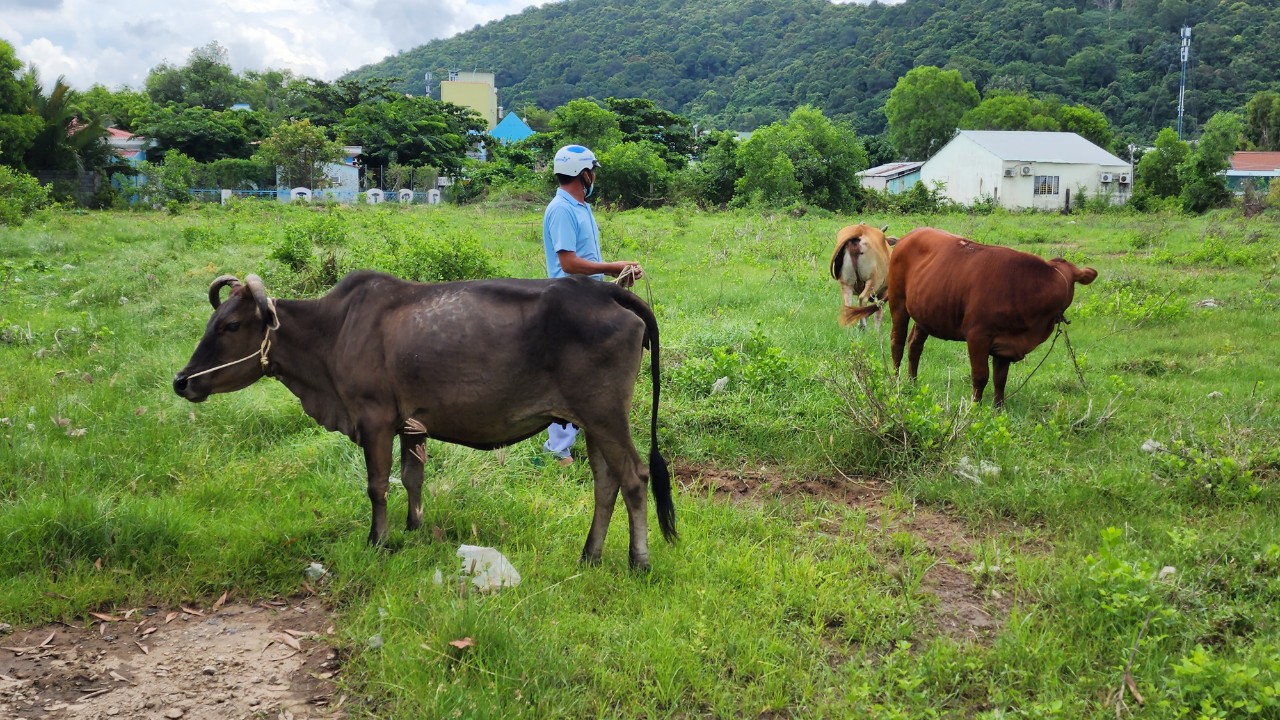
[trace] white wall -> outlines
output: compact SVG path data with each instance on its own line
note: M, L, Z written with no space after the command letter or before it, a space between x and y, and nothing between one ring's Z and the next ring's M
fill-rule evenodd
M970 140L960 136L945 146L921 167L920 180L931 189L939 182L945 184L942 195L958 203L970 205L982 197L996 195L1003 205L1005 192L1001 184L1003 180L1001 161L991 153Z
M921 167L921 181L932 187L937 180L946 184L943 195L960 204L972 205L983 197L995 195L998 205L1011 209L1062 210L1066 201L1066 191L1070 190L1072 206L1076 206L1081 188L1092 198L1109 192L1113 204L1127 201L1133 185L1118 183L1120 174L1132 174L1128 164L1110 165L1004 161L965 137L959 136ZM1049 195L1035 195L1036 178L1041 176L1058 177L1058 193ZM1113 181L1107 185L1100 182L1102 172L1113 173ZM1023 166L1031 166L1031 175L1020 174ZM1014 174L1011 178L1004 175L1005 168L1012 168Z

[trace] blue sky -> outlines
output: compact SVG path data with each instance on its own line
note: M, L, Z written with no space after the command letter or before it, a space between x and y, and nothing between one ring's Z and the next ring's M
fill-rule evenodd
M517 12L529 6L546 4L546 0L307 0L297 3L255 0L126 0L116 3L85 0L0 0L0 38L13 46L20 61L35 64L47 85L62 74L74 88L83 90L98 82L113 89L128 85L140 90L150 69L164 61L178 66L186 62L191 50L215 41L229 50L229 60L234 70L288 69L298 74L331 81L345 72L426 43Z

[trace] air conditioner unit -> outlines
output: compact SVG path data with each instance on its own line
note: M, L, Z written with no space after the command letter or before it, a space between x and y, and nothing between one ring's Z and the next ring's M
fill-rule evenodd
M1020 166L1019 171L1020 175L1024 176L1028 176L1032 175L1033 171L1032 167L1029 165Z
M1109 183L1113 182L1113 174L1109 172L1102 172L1100 175L1100 181L1103 183Z
M1122 184L1127 184L1131 182L1131 178L1130 173L1125 172L1118 174L1118 182Z
M1016 169L1012 167L1007 167L1009 168L1005 168L1003 173L1005 177L1014 177L1016 174Z

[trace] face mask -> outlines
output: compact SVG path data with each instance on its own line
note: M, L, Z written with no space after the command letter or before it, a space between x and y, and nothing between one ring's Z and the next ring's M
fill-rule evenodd
M594 177L590 184L586 183L585 174L579 178L583 182L585 189L584 198L588 198L592 195L594 188Z

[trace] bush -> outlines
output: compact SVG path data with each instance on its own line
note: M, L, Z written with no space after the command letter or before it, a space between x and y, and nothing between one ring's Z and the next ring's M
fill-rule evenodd
M1190 654L1183 657L1171 667L1174 674L1171 687L1177 701L1163 701L1161 705L1176 712L1170 717L1220 718L1239 717L1271 718L1280 716L1280 651L1274 647L1262 646L1240 661L1233 661L1215 655L1213 651L1198 645Z
M597 189L602 200L614 203L623 208L652 207L666 203L671 178L670 173L664 160L659 146L647 141L619 143L601 155L602 170Z
M412 236L404 237L391 236L381 243L367 245L356 251L357 266L384 271L405 279L427 282L436 282L490 278L498 275L499 269L490 254L473 238L455 235L442 237Z
M50 204L50 187L40 184L36 178L13 170L4 166L0 166L0 225L19 226L37 210Z
M669 372L673 386L689 395L703 397L722 391L731 392L738 389L749 389L758 393L784 392L795 374L791 361L784 356L780 348L772 344L759 326L740 343L721 343L708 348L698 348Z
M934 400L927 384L901 383L884 358L874 359L864 346L854 343L848 369L826 380L841 403L842 409L855 436L869 439L872 464L893 469L905 469L942 458L972 426L969 416L975 406L967 403L941 405ZM997 423L984 422L979 429L984 438L989 436L994 447L1004 443L997 436L1008 431Z

